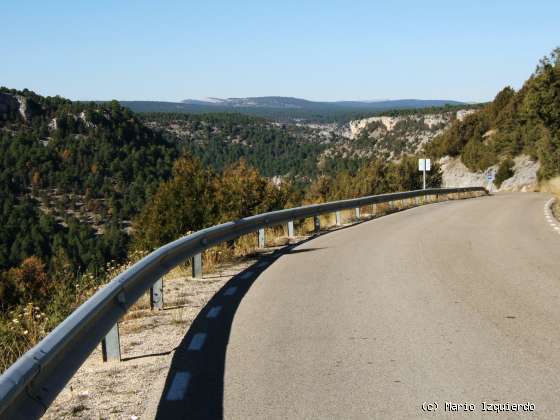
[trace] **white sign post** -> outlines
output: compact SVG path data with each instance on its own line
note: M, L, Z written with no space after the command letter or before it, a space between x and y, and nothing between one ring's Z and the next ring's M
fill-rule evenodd
M423 188L425 191L426 187L426 171L430 171L431 167L431 161L432 160L423 158L418 160L419 167L419 171L423 171Z
M486 175L486 179L487 179L489 185L488 186L488 190L491 191L493 190L493 183L495 178L495 174L494 173L490 173Z

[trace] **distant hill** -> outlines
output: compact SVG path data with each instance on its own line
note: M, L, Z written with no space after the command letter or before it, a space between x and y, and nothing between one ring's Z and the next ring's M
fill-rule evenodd
M266 97L230 98L225 99L215 98L209 98L202 100L188 99L181 102L137 101L122 101L121 104L136 112L174 112L183 113L238 112L244 114L263 117L283 121L303 120L317 122L347 121L391 110L420 109L437 107L466 105L464 102L449 100L431 100L409 99L370 101L351 101L317 102L298 98L274 96Z
M290 97L272 96L264 97L230 98L225 99L215 98L209 98L202 100L187 99L180 103L191 105L207 106L246 107L285 108L312 109L325 108L340 109L349 108L353 109L380 110L411 108L420 108L450 105L461 105L465 103L449 100L425 100L411 99L364 101L345 101L319 102Z

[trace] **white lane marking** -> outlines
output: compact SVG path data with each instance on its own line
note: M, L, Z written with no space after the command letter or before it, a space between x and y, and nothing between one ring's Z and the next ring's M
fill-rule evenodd
M551 228L553 228L556 232L560 234L560 226L558 225L558 221L554 216L552 212L551 207L554 202L555 198L552 198L546 202L544 206L544 213L545 217L549 224Z
M224 295L229 296L233 295L236 292L237 288L236 286L232 286L225 290Z
M216 307L212 307L208 312L206 317L209 318L216 318L219 314L222 308L222 306L214 306Z
M192 375L188 372L182 371L176 373L173 379L170 387L166 396L166 400L171 401L178 401L183 399L189 384Z
M241 276L241 279L245 280L249 278L253 275L253 272L249 271L245 273Z
M188 347L188 350L200 350L202 347L205 341L207 334L205 333L196 333L192 339Z

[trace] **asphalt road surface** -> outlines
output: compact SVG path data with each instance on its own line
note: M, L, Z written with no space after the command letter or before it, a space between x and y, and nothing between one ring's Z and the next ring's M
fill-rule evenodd
M271 257L239 276L211 301L192 326L175 357L159 407L158 418L181 417L244 419L332 419L485 418L560 418L560 234L548 222L542 209L550 196L528 192L445 202L411 209L329 233ZM492 410L512 408L535 411L507 411L497 414ZM451 404L470 404L453 413Z

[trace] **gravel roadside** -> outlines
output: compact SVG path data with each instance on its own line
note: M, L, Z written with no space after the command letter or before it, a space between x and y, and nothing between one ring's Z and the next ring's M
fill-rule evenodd
M182 276L164 279L164 288L165 310L150 311L148 297L142 298L125 316L119 324L122 357L124 361L103 363L100 346L97 347L49 408L43 418L48 419L66 419L77 418L100 419L128 419L149 418L145 413L152 396L163 388L163 382L161 378L165 379L175 349L185 335L192 322L208 301L235 275L254 263L258 259L254 256L238 263L218 268L215 272L205 275L203 279L196 279Z

